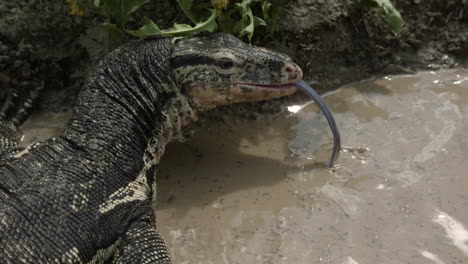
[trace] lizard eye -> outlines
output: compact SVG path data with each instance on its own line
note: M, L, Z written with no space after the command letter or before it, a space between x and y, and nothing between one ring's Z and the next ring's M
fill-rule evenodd
M218 63L219 67L225 70L228 70L234 67L235 65L235 64L232 60L228 59L221 59Z

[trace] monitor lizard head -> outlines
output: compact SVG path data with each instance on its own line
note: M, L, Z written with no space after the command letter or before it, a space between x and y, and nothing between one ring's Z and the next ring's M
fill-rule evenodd
M209 35L180 40L175 45L172 53L171 64L176 81L182 92L190 97L194 108L199 111L204 111L220 105L242 102L260 101L289 95L295 92L296 88L293 83L302 79L303 75L302 70L287 55L247 44L230 35L219 33Z

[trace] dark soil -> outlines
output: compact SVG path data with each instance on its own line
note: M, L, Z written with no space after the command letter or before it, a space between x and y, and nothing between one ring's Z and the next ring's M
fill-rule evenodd
M324 89L332 89L342 84L362 79L377 74L393 74L404 73L422 69L435 69L466 66L468 55L468 1L439 1L435 0L419 1L396 0L392 1L405 20L405 24L399 37L394 35L376 12L353 8L348 5L350 1L338 0L298 0L299 4L291 6L287 11L287 16L282 24L276 40L270 42L267 46L289 53L305 71L305 78L317 82L316 87Z
M255 37L254 44L261 45L289 54L304 70L306 80L322 91L336 88L342 84L366 78L378 74L406 73L422 69L435 69L466 66L468 55L468 0L437 0L396 0L392 1L405 20L405 24L400 36L395 36L374 11L357 9L350 6L351 1L341 0L299 0L289 2L284 15L284 19L279 22L278 30L272 37L262 33ZM37 107L43 110L58 110L70 107L74 100L85 75L95 62L115 46L97 25L101 22L99 18L91 15L81 17L68 15L69 9L66 1L21 0L0 2L0 100L4 97L6 90L16 90L20 97L27 94L34 88L43 87ZM160 24L170 25L175 20L179 20L182 16L174 1L165 0L153 5L146 5L141 12L152 16ZM140 21L142 14L137 14L132 18L135 23Z

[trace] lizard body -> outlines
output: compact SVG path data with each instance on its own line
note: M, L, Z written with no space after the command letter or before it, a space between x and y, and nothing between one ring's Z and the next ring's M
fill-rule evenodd
M0 163L0 263L170 263L169 255L163 240L157 231L154 210L156 191L156 173L160 157L171 137L179 132L182 126L197 118L197 114L219 105L238 102L266 100L291 94L296 90L293 83L302 78L302 71L287 56L264 49L245 44L231 36L222 34L215 34L177 41L174 45L169 38L161 38L131 42L117 49L104 58L84 83L72 115L66 127L59 137L36 144L19 151L11 142L4 146L2 153L7 156ZM8 152L9 145L14 151Z

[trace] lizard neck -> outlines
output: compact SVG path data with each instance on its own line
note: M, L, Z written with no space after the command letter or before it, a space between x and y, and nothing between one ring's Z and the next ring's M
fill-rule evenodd
M178 128L182 114L193 113L186 99L179 91L174 81L169 60L172 47L169 38L129 43L108 55L84 84L70 120L60 136L27 148L16 155L14 162L0 166L1 184L9 192L0 193L3 202L0 207L0 215L8 215L0 223L0 232L5 235L8 230L34 230L51 237L56 242L49 244L50 239L34 235L24 244L38 255L44 256L52 262L52 257L67 256L58 253L73 252L74 262L88 262L98 255L97 251L115 245L129 225L146 214L145 208L155 199L155 174L159 160L169 139ZM5 239L0 239L0 248L5 248ZM25 221L24 215L35 215ZM44 243L45 247L33 247ZM77 234L68 237L69 232ZM11 244L17 238L13 235Z
M116 140L141 150L146 148L149 139L156 135L163 134L168 138L177 130L180 119L187 112L194 114L184 95L181 94L174 80L170 63L170 55L172 51L172 45L169 39L158 39L147 41L136 41L123 46L114 51L98 64L95 72L88 78L83 87L70 120L62 136L67 139L86 149L91 150L107 147L115 147Z
M145 182L146 187L150 187L154 182L155 169L164 150L172 135L180 130L182 119L195 118L194 113L187 101L186 97L182 95L177 87L173 77L169 58L172 50L172 46L169 39L159 39L147 41L137 41L121 47L108 56L97 66L97 70L88 79L83 87L71 118L61 137L76 148L83 150L86 156L102 165L102 171L108 171L117 166L121 172L112 174L100 173L103 178L126 178L125 182L131 182L138 178L145 177L138 180Z

